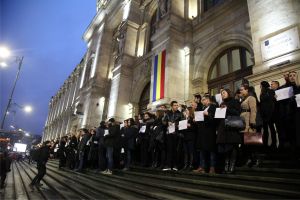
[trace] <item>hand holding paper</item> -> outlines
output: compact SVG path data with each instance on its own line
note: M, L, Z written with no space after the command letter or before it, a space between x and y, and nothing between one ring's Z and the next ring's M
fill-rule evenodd
M216 108L215 114L215 118L225 118L226 114L226 112L227 108Z
M182 130L187 129L187 120L182 120L180 121L179 122L179 128L177 129Z
M195 121L204 121L204 116L203 111L196 111L195 114Z
M275 91L276 96L276 100L278 101L290 98L293 96L293 89L292 87L289 87L281 89Z
M171 134L175 132L175 125L173 122L172 124L168 126L168 133Z

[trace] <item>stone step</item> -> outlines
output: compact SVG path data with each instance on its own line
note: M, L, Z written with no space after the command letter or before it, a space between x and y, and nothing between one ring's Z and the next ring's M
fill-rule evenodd
M119 174L130 179L137 179L144 182L153 182L151 183L157 182L157 183L161 182L164 184L176 184L182 187L197 188L204 188L210 191L219 191L217 192L223 191L229 194L234 193L235 195L239 195L250 198L294 198L300 196L299 187L291 190L287 189L273 188L257 186L252 186L245 184L235 184L231 183L230 179L224 178L223 182L210 180L203 180L199 179L199 180L183 178L179 178L167 176L156 175L143 172L118 171Z
M253 176L234 174L231 175L227 174L216 174L212 175L207 173L203 174L196 173L192 172L176 171L178 172L172 171L164 171L157 169L145 168L134 166L135 167L131 167L131 171L136 172L144 173L145 172L151 174L166 176L178 178L185 178L195 180L200 180L222 182L225 180L231 183L245 185L259 186L266 187L282 189L282 188L291 189L293 188L296 189L300 187L300 180L291 179L287 178L265 177L261 176Z

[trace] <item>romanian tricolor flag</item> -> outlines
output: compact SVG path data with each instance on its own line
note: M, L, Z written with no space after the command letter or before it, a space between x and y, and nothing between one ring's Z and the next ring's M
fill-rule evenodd
M166 50L163 50L162 52L155 56L154 61L153 81L153 89L152 102L164 98L165 79L165 72L166 54Z

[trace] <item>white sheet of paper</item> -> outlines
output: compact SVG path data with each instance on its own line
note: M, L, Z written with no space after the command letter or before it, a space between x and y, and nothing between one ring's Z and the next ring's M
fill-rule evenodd
M179 120L179 125L178 129L181 130L187 129L187 120L181 120L180 122Z
M281 89L275 91L275 93L277 97L276 100L277 98L277 102L278 101L282 100L287 99L293 96L293 89L292 87L289 87Z
M173 124L168 126L168 133L170 134L175 132L175 125L173 122Z
M225 118L226 114L226 112L227 108L216 108L215 114L215 118Z
M146 125L145 125L141 127L139 132L144 133L145 133L146 129Z
M296 97L297 107L300 107L300 94L295 95Z
M218 104L220 105L222 102L222 100L223 102L222 97L220 93L218 94L216 94L215 97Z
M121 123L120 126L120 130L124 127L124 123Z
M105 130L104 135L105 136L109 134L109 131L107 130Z
M203 112L205 111L196 111L195 114L195 121L204 121L204 116Z

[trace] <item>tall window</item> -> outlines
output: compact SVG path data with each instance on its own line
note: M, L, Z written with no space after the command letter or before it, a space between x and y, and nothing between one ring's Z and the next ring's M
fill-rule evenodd
M152 50L153 44L151 41L151 37L155 34L156 30L157 22L157 10L156 10L151 18L150 27L149 43L148 50L150 52Z
M224 2L224 0L204 0L204 12L207 11L220 3Z
M242 79L246 76L250 75L252 72L253 61L251 57L252 57L250 53L246 48L242 47L234 47L224 51L216 58L211 66L209 71L208 82L208 86L211 94L217 94L220 88L227 88L232 91L236 91L242 83Z

